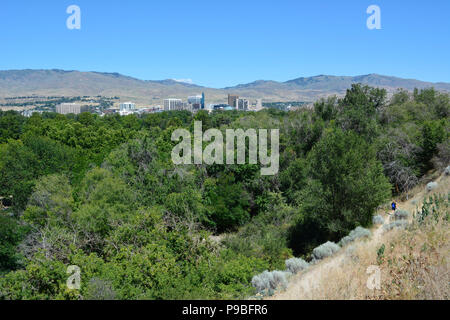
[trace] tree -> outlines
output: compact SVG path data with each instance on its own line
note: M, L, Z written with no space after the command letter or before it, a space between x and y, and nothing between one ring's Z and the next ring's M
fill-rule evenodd
M17 246L22 239L23 238L25 229L20 226L17 220L11 217L8 217L0 213L0 276L3 271L8 271L14 269L18 266L19 253L17 247Z
M432 168L431 160L438 152L438 145L448 139L448 120L442 119L443 120L429 121L425 122L422 131L421 143L422 151L420 155L420 158L422 166L422 172L424 173L428 170Z
M207 206L210 213L210 218L219 232L232 229L248 221L250 217L249 210L249 195L243 188L241 183L235 183L234 175L230 174L225 175L221 175L217 180L213 179L209 179L205 183Z
M337 117L337 122L343 130L352 130L371 141L376 137L378 128L377 119L377 114L384 107L387 93L384 89L373 88L359 84L353 84L351 89L347 90L346 96L341 100L339 102L339 111Z
M370 145L363 139L356 134L350 131L345 132L340 129L330 129L312 150L308 157L308 175L309 179L306 186L301 192L298 201L300 209L300 217L292 232L291 243L296 250L303 253L308 246L304 243L298 243L294 236L304 231L319 244L323 241L329 240L336 241L359 225L366 227L371 224L373 214L377 206L389 198L391 187L383 173L383 169L380 162L376 160L374 147Z
M24 209L34 186L34 180L37 179L39 166L37 156L19 140L9 140L8 145L0 145L0 196L7 197L12 196L14 207L20 210Z
M73 217L77 225L84 233L86 237L91 237L92 239L90 244L93 248L97 249L111 230L129 219L137 208L135 193L130 191L124 181L114 176L110 171L100 168L96 168L88 172L82 184L78 197L81 203L77 211L73 213Z
M336 96L335 96L325 99L323 98L318 101L314 104L314 113L320 118L325 121L329 121L335 119L338 110L337 107L338 102Z
M4 112L0 110L0 144L5 142L9 139L18 139L23 129L23 125L26 119L17 112L13 111L8 111Z
M377 158L382 162L386 176L388 177L395 188L395 193L407 192L413 188L418 182L418 178L419 171L417 158L421 150L421 148L415 143L417 139L412 138L401 128L394 128L389 130L376 141L378 151L377 154ZM417 130L415 126L409 126L409 132Z

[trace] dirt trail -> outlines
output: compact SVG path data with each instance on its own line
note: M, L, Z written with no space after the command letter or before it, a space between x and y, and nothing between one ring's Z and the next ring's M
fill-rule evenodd
M317 264L302 272L292 277L286 290L279 292L272 296L266 298L269 300L293 300L314 299L314 293L318 287L319 283L319 279L326 275L335 268L346 262L349 257L346 253L346 249L345 247L335 255L321 261ZM398 209L402 209L406 210L412 214L416 210L417 206L421 206L424 198L426 195L425 186L418 186L413 197L404 202L396 201ZM378 225L371 230L372 234L371 238L362 244L367 246L381 244L384 232L383 225ZM381 210L377 213L382 216L385 224L391 223L391 216L385 210ZM442 179L446 179L447 177L441 176L439 179L435 180L439 184Z

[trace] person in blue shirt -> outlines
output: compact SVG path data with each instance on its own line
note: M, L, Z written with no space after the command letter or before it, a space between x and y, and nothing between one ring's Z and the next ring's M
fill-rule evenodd
M392 201L391 207L392 205L392 210L395 211L396 209L396 205L395 200L393 203Z

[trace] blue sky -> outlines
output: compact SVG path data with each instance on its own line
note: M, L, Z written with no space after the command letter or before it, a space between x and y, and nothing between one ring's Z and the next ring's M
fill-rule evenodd
M0 0L0 69L56 69L109 72L116 72L146 80L170 79L191 79L197 84L215 87L231 86L260 79L284 81L303 76L311 76L320 74L353 75L376 73L436 82L450 82L450 0L421 1L405 0L317 0L313 1L293 0L226 0L167 0L163 1L145 0L38 0ZM374 4L381 8L381 30L370 30L366 27L367 7ZM81 8L81 30L68 30L66 8L73 3Z

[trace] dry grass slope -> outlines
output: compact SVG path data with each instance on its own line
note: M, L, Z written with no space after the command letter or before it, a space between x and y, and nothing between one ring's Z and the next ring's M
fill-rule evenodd
M425 191L425 185L418 187L413 191L414 197L404 202L398 202L399 208L411 212L410 225L405 229L396 228L391 231L384 231L383 226L376 226L370 239L355 242L345 247L336 255L326 259L308 270L293 277L286 290L278 293L268 299L286 300L313 299L352 299L449 299L450 294L449 275L449 215L448 196L450 188L450 177L444 175L437 179L438 187L430 192ZM425 218L421 224L417 220L417 216L411 214L421 210L423 203L432 195L442 195L438 207L434 206L434 212ZM368 275L367 268L372 265L377 266L381 269L381 283L380 290L370 290L367 286ZM385 223L389 223L391 219L386 210L381 210L380 214L385 218Z

